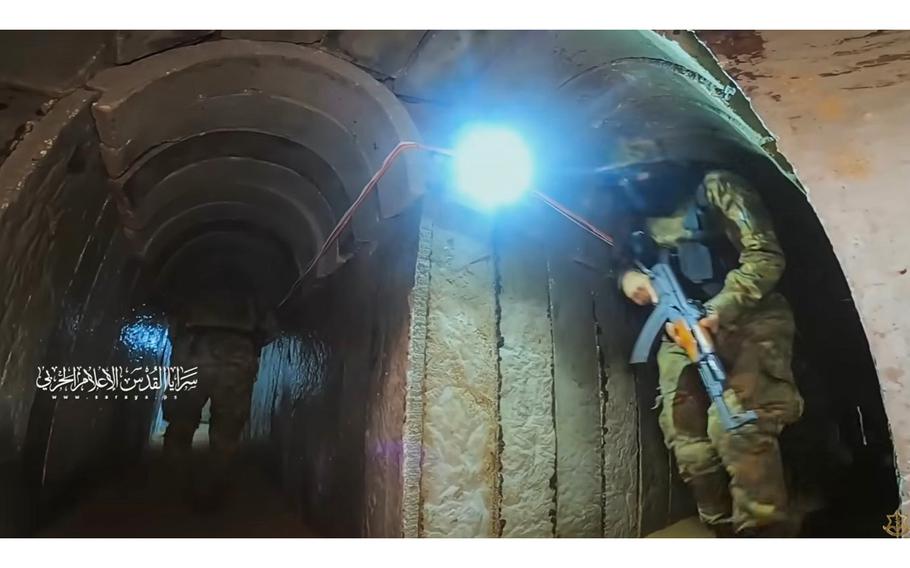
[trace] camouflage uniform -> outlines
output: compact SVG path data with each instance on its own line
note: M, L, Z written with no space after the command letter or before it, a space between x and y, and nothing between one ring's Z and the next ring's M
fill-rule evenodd
M728 373L726 398L734 413L743 407L757 411L758 421L727 433L703 390L697 371L681 348L665 337L658 352L662 409L659 418L666 445L674 452L681 476L693 491L701 519L707 524L717 526L732 522L734 530L746 533L785 522L787 494L777 437L784 427L800 418L804 403L795 385L790 365L795 330L793 317L787 301L775 288L786 262L760 198L743 179L729 172L709 171L702 180L710 210L739 254L739 266L726 274L721 292L705 303L707 312L717 314L721 326L715 337L716 347ZM682 220L693 204L689 198L671 216L645 219L645 226L658 246L675 249L682 240L691 237Z
M172 349L171 364L187 368L198 367L197 387L166 399L163 403L164 418L169 423L165 435L165 452L173 458L181 458L190 451L193 435L200 422L202 409L207 401L211 400L211 416L209 433L210 447L216 462L215 467L224 467L236 452L241 433L249 417L252 392L257 373L262 340L258 335L259 319L251 301L226 295L208 294L189 304L177 315L172 335Z

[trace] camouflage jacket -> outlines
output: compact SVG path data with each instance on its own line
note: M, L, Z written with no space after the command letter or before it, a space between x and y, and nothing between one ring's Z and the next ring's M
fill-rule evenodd
M774 231L770 216L757 192L742 178L730 172L714 170L707 173L702 182L705 187L705 194L710 205L709 211L716 213L719 224L739 255L739 266L726 274L722 290L705 304L708 313L717 313L722 326L736 320L744 311L756 306L774 290L785 268L785 258ZM684 227L683 221L694 200L694 195L682 203L670 217L645 218L645 227L658 246L675 249L680 240L691 237L690 231Z

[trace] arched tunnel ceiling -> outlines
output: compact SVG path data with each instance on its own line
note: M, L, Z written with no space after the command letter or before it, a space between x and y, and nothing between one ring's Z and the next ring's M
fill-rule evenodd
M373 171L398 141L418 137L410 117L391 93L363 71L326 53L300 46L239 40L214 42L172 50L127 66L101 72L89 84L103 94L93 107L107 168L112 177L120 177L137 158L159 145L172 143L200 132L212 130L259 130L286 137L320 154L343 178L348 175L353 186L345 188L349 196L355 194ZM402 192L419 185L419 172L406 159L405 167L390 173L385 184ZM395 215L409 200L406 196L379 189L382 216Z
M150 265L185 270L201 264L192 261L180 243L207 225L222 227L231 222L238 232L254 228L269 233L292 252L293 274L297 274L312 260L334 225L388 153L400 140L417 140L417 132L408 115L394 96L366 73L347 62L304 46L236 40L214 42L165 52L130 65L103 71L89 85L103 94L92 107L112 190L126 213L124 224L140 253ZM379 219L397 214L422 192L422 173L407 156L388 175L354 218L354 238L367 241ZM343 255L336 244L317 267L317 276L328 274L342 263ZM191 250L214 251L212 243ZM183 261L158 258L165 253ZM293 280L293 275L283 282L285 290ZM288 275L286 267L271 272Z
M246 205L250 214L237 217L272 231L293 249L297 265L305 267L348 204L340 193L342 186L330 167L304 148L283 139L259 133L219 132L197 135L172 146L142 164L123 186L123 192L135 207L129 225L144 257L153 259L162 247L194 218L193 210L204 218L214 219L207 212L208 206L230 202ZM320 274L329 273L341 262L336 245L320 266Z

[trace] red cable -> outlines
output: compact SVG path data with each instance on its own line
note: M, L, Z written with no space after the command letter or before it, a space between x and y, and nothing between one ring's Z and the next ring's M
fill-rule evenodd
M280 307L289 300L297 288L329 250L349 225L355 213L369 195L375 188L379 181L391 167L398 156L407 150L419 149L449 156L453 153L447 149L425 145L420 143L409 141L402 141L387 156L380 167L367 183L354 201L341 217L317 253L300 276L292 285L286 295L278 305ZM614 242L611 236L601 231L588 221L573 212L558 202L538 191L531 192L545 203L584 230L609 245L613 246Z
M544 194L538 191L533 191L534 195L539 198L552 208L564 216L578 226L610 246L614 246L614 240L612 236L602 231L585 219L570 210L555 200Z
M280 307L289 300L298 287L338 239L346 228L348 227L356 212L369 195L375 188L378 182L391 167L398 156L406 150L421 149L446 155L451 155L451 151L421 144L416 142L402 141L385 158L381 166L363 188L359 195L341 217L317 253L300 276L294 282L285 296L277 306Z

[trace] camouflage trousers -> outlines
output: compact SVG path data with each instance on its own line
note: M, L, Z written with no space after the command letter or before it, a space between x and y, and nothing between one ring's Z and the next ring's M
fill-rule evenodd
M180 392L175 398L169 397L163 401L163 413L168 425L164 438L165 453L174 458L180 458L190 451L194 434L200 423L202 410L207 401L211 401L211 414L209 426L209 442L214 458L224 466L236 453L242 431L249 417L252 392L258 369L258 357L250 340L243 335L227 332L207 332L201 334L184 336L174 342L171 365L198 368L198 386L192 390Z
M785 426L796 421L803 413L803 401L795 384L790 365L795 328L792 313L785 299L780 294L771 294L757 307L717 334L716 347L728 374L725 398L732 411L754 409L759 417L756 422L729 432L724 429L701 384L697 371L681 348L666 340L661 346L658 355L662 409L659 418L667 447L673 451L682 478L692 490L702 522L720 528L729 522L737 533L757 532L786 525L788 496L777 437Z

